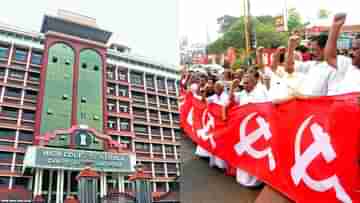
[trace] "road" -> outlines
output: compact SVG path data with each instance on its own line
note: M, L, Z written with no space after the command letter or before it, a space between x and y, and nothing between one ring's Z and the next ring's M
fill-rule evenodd
M210 168L207 160L199 159L194 159L195 145L185 137L182 141L181 147L182 171L180 179L181 183L181 202L184 203L253 203L261 190L252 190L244 188L237 184L234 177L226 177L223 172L215 168Z

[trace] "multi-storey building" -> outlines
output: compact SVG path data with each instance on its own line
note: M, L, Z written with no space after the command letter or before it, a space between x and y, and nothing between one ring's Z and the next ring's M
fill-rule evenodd
M88 165L100 173L98 196L103 197L112 193L133 191L132 183L128 179L136 162L140 162L144 167L145 173L152 177L151 184L154 195L175 193L166 197L175 201L180 186L176 177L180 177L179 143L180 135L178 106L177 102L178 88L178 72L174 66L163 64L131 53L130 49L125 46L108 43L111 33L99 28L94 19L63 11L56 16L45 15L40 33L27 32L21 29L5 25L0 26L0 199L27 198L41 196L48 202L62 203L67 195L77 195L77 176L82 168Z

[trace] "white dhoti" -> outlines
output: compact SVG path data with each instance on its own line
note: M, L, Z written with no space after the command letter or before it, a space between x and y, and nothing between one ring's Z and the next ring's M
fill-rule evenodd
M195 154L200 157L208 158L211 157L211 154L206 150L200 146L198 145L196 149Z
M236 171L236 181L240 184L246 187L256 187L258 186L262 184L260 183L262 182L258 181L256 177L251 175L245 171L238 168Z
M211 155L210 160L210 167L216 166L217 167L221 169L226 169L227 167L227 166L226 162L218 157L217 156Z

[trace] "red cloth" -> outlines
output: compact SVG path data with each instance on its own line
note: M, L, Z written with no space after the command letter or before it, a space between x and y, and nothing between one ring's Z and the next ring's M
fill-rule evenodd
M243 169L279 191L294 201L307 203L324 202L328 203L343 202L360 202L360 171L358 159L360 144L360 106L358 102L359 94L349 94L341 96L325 97L308 100L296 100L276 106L271 103L251 104L240 107L236 106L229 110L227 123L217 119L220 114L220 106L213 104L206 107L202 105L193 105L195 99L187 96L187 106L181 106L181 124L188 136L199 145L211 153L226 161L230 166ZM186 119L191 114L188 112L197 112L192 119ZM199 119L213 116L213 124L209 125L212 119Z

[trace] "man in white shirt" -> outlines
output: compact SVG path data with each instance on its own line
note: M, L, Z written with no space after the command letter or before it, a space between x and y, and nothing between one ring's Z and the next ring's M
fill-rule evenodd
M344 25L346 18L346 14L338 13L340 14L335 15L330 31L329 38L325 51L325 57L328 64L335 68L337 73L334 80L338 83L332 87L328 94L329 95L343 94L353 92L360 92L360 38L355 38L352 42L352 47L351 51L352 59L344 56L337 56L336 53L337 44L337 40L340 34L342 26Z
M324 50L326 43L327 39L327 35L322 35L318 36L314 36L311 40L312 61L304 62L294 60L294 56L295 48L299 45L300 39L298 36L293 36L289 39L288 54L288 58L286 67L286 71L290 74L297 73L301 73L305 75L303 81L299 90L300 93L307 96L322 96L327 95L329 90L337 83L334 79L336 73L336 69L330 66L324 59Z
M231 99L233 99L237 104L241 105L245 105L251 103L259 103L268 101L268 97L266 93L267 92L262 91L261 88L257 88L259 76L259 73L249 72L244 75L243 80L244 90L238 93L233 93L235 92L231 91ZM237 168L236 173L236 178L237 182L244 186L249 187L255 187L260 185L261 183L262 182L258 181L256 177L251 175L245 171L239 168ZM234 86L236 86L239 81L234 81Z

